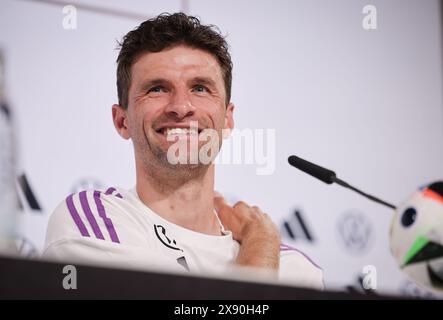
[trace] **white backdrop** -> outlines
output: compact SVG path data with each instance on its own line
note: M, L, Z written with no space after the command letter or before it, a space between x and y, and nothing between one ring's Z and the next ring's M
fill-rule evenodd
M280 225L287 242L305 251L324 268L328 288L355 286L364 266L373 264L377 269L379 291L407 294L427 294L414 287L398 269L389 252L388 233L392 211L336 186L328 186L297 171L287 164L287 156L295 154L333 169L345 180L397 204L422 184L443 178L442 36L441 7L437 0L339 1L286 0L272 1L217 1L189 0L184 5L188 13L201 17L203 22L217 25L228 38L234 63L232 102L236 103L235 118L237 128L276 128L276 170L272 176L258 176L253 165L220 166L217 172L216 187L233 201L240 199L258 205ZM20 159L19 172L25 173L42 210L32 210L26 207L21 216L20 234L25 237L28 248L42 249L47 218L56 205L71 191L90 185L131 187L135 184L132 145L117 135L111 122L111 105L117 101L115 82L116 41L139 24L139 20L78 10L77 30L64 30L62 6L20 0L0 0L0 48L5 52L8 100L14 111L18 125ZM162 2L141 0L121 1L83 0L69 3L95 5L148 16L181 10L184 4L179 1ZM377 30L362 29L363 8L367 3L377 7ZM296 209L300 213L309 237L293 214ZM289 237L284 222L292 229L295 239Z

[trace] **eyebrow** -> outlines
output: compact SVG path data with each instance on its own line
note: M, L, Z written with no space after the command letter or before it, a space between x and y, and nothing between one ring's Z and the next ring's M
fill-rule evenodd
M213 88L216 88L216 84L215 84L214 80L208 77L196 77L192 79L188 82L201 84L206 85L207 85Z
M155 86L162 85L170 84L170 81L167 80L162 78L153 78L155 79L150 79L143 81L139 88L141 92L149 89Z
M152 88L152 87L160 85L171 85L171 83L169 80L162 78L156 78L152 79L148 79L142 82L142 83L139 88L140 91L145 91ZM216 84L214 80L208 77L198 77L200 76L192 78L188 82L188 84L199 84L206 85L214 89L216 88Z

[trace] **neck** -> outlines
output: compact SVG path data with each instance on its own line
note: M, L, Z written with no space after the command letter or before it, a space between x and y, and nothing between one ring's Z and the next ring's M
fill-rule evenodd
M189 230L211 235L221 235L220 227L217 219L214 213L214 206L213 202L214 192L214 164L210 165L201 175L187 179L179 179L176 181L166 178L168 175L158 177L143 170L144 166L136 164L137 176L136 189L139 197L143 203L164 219Z

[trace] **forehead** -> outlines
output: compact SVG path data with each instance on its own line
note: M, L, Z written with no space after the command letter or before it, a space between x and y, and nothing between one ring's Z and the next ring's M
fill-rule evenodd
M185 46L178 46L166 49L160 52L151 52L143 54L134 62L131 69L132 79L135 84L148 78L165 77L173 79L185 78L199 76L211 77L217 82L223 80L221 67L215 57L208 52L198 49Z

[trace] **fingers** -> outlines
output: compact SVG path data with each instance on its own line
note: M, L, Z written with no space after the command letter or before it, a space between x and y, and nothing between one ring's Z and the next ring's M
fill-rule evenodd
M244 212L251 211L259 215L259 216L263 216L267 217L267 214L262 211L259 207L255 206L250 206L246 203L244 201L240 201L238 202L233 206L232 207L227 204L224 198L219 192L215 191L214 194L214 207L217 212L217 213L221 213L223 210L223 213L232 213L233 211Z
M244 202L242 201L240 201L236 203L233 207L234 209L239 210L249 209L249 205L248 205Z
M266 215L259 207L255 206L251 207L251 209L253 209L256 213L264 215Z

